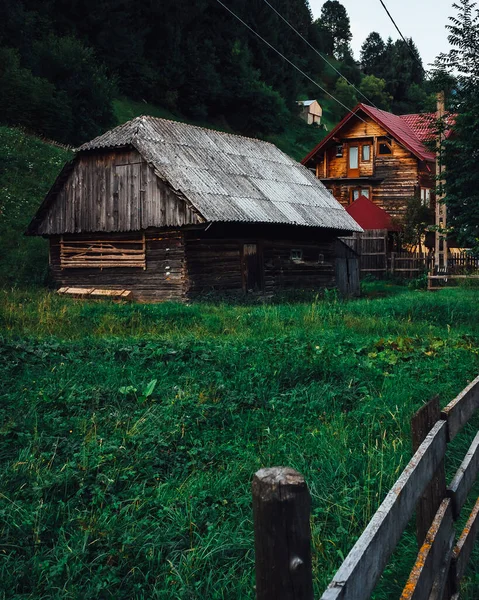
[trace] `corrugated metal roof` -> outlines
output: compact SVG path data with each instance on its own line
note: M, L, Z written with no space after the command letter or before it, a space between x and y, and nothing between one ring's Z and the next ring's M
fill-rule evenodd
M162 119L145 116L139 117L104 134L81 146L78 151L91 151L96 149L133 146L154 166L158 175L186 197L201 215L208 221L292 224L352 231L362 231L358 225L317 178L307 169L290 158L271 143Z

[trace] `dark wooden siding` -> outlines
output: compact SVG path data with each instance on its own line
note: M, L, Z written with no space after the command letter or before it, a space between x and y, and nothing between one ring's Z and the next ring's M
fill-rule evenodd
M264 271L265 293L273 293L288 289L318 289L326 287L333 287L335 283L333 245L332 240L327 238L323 241L314 242L295 239L285 240L265 240L264 245ZM291 255L291 250L299 250L302 254L301 260L292 260Z
M317 289L335 286L334 257L334 237L331 233L324 231L316 233L317 240L307 237L315 238L311 231L303 232L296 238L281 239L282 232L278 227L276 236L272 227L270 231L265 227L264 235L254 235L256 228L246 227L242 233L240 226L228 228L228 237L214 237L216 232L187 232L185 244L188 279L188 294L193 296L211 291L238 293L245 292L248 285L247 269L244 248L256 245L258 255L257 262L262 272L257 278L258 289L270 295L286 289ZM302 260L292 260L291 250L299 250L302 254Z
M184 233L179 231L146 232L146 269L123 267L102 269L96 268L60 269L60 236L50 237L50 268L53 279L57 287L94 287L104 289L125 289L132 290L136 300L151 301L180 300L184 298L185 290ZM99 233L98 237L112 239L125 239L125 234L109 234ZM64 239L80 239L94 236L86 235L64 236ZM131 238L137 238L139 233L130 235Z
M239 293L243 291L243 283L241 265L241 242L237 239L216 239L202 236L202 232L190 232L186 238L186 257L188 284L188 293L192 296L212 291L217 291Z
M152 166L147 163L136 150L90 154L79 154L71 172L46 211L46 216L36 232L41 235L54 235L63 233L137 231L150 227L179 226L198 223L202 220L189 204L156 176Z

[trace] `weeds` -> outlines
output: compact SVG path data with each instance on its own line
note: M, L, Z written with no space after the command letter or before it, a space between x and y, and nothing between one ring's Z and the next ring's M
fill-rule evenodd
M226 303L142 305L100 303L62 299L47 292L17 289L0 293L0 316L3 335L0 351L0 597L50 598L254 598L253 540L250 491L251 476L259 467L288 464L305 474L313 499L312 529L316 593L318 597L410 457L409 420L412 413L437 392L445 404L477 373L479 366L479 304L476 290L453 289L431 294L369 284L371 297L344 303L335 298L312 298L309 303L236 306ZM413 532L409 529L374 598L398 597L415 555ZM474 429L473 425L447 463L450 474L464 453ZM470 569L463 597L477 598L477 571Z

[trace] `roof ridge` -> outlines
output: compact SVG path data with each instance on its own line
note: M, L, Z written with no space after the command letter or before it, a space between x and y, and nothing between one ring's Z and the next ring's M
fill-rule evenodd
M179 120L168 119L163 117L156 117L152 115L140 115L134 119L145 119L157 121L162 121L170 123L183 125L189 127L205 131L209 131L223 135L248 140L255 142L261 142L266 143L273 146L277 148L272 142L260 138L256 138L251 136L247 136L240 134L232 132L222 131L211 127L207 127L199 125L192 124L185 121ZM126 124L131 122L129 120Z

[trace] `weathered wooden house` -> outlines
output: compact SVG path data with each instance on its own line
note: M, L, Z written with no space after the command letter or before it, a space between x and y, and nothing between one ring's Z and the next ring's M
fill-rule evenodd
M64 167L29 226L27 234L44 236L50 239L50 268L56 286L131 290L137 299L149 301L186 298L212 290L231 292L254 291L272 293L287 288L316 288L334 285L338 237L361 229L310 171L290 158L270 143L156 118L139 117L81 146L73 160Z
M320 125L323 112L321 105L319 104L317 100L306 100L302 101L297 102L300 107L300 116L308 125L315 124Z
M391 216L399 220L404 216L409 198L419 196L423 203L429 207L434 200L436 161L435 152L427 142L434 142L435 113L399 116L359 103L301 162L313 171L343 206L348 206L361 196L368 198Z

